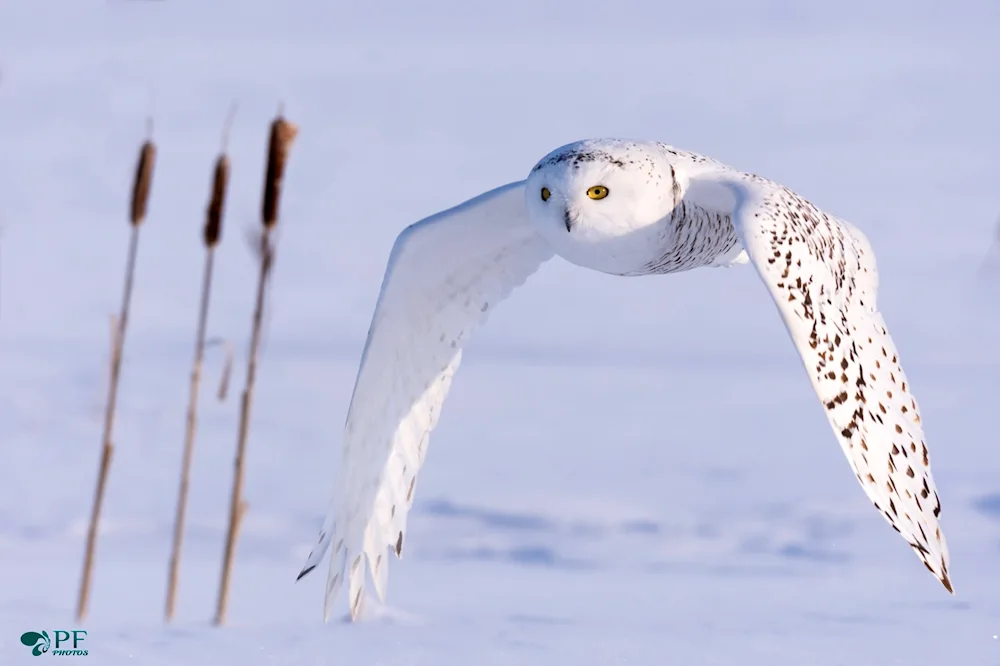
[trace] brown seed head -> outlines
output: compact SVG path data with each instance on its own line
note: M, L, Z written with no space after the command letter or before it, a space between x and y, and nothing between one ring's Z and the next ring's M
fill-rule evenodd
M204 229L204 241L207 248L213 248L219 241L221 234L221 228L225 198L229 175L229 158L224 154L220 154L216 162L213 177L211 198L207 209L206 222Z
M141 147L135 173L135 177L132 192L130 215L130 221L133 226L138 226L145 218L155 159L156 151L155 146L151 140L146 140Z
M268 159L263 202L262 207L262 219L265 229L271 229L277 222L279 202L283 177L289 150L292 143L298 132L298 127L290 123L280 115L271 123L268 151Z

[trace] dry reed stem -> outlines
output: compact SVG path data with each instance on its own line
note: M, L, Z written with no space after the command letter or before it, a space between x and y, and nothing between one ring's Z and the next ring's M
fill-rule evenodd
M290 147L297 133L297 127L288 122L280 115L271 124L268 148L268 161L264 187L262 214L263 232L260 239L260 268L253 319L246 382L241 401L241 409L230 508L230 517L225 547L215 621L216 626L224 625L227 616L231 574L238 534L247 505L243 498L245 453L249 429L250 416L265 305L266 289L274 255L272 232L276 224L284 169Z
M117 320L118 326L114 339L106 410L105 414L102 450L94 499L87 535L84 560L76 614L77 622L81 621L87 616L98 528L113 451L112 435L125 336L133 286L140 229L146 213L155 157L155 146L148 138L141 147L135 174L130 211L131 230L120 313Z
M220 239L226 191L229 177L229 160L225 152L225 138L223 151L217 158L213 172L210 200L206 212L206 221L203 232L203 240L206 250L194 355L190 380L190 388L178 499L175 520L172 549L169 564L167 595L165 607L165 621L170 623L175 613L180 557L182 546L188 494L190 470L197 427L198 396L203 363L214 261L214 251ZM222 383L228 384L228 362ZM220 400L225 393L220 391Z
M227 398L229 384L233 362L234 352L232 341L224 338L213 338L205 342L205 349L215 346L222 345L225 351L225 357L224 364L220 379L220 383L217 395L219 402L223 401Z
M187 412L186 427L172 547L169 563L167 594L165 609L165 621L170 622L173 618L175 611L180 558L182 546L189 485L190 469L192 463L194 442L197 426L197 402L203 363L204 343L214 258L214 248L210 246L206 253L196 338L195 356L190 377L189 403Z

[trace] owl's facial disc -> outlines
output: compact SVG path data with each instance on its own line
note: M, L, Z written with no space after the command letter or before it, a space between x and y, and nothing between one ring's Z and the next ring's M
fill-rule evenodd
M569 200L576 198L571 195L562 197L563 201L562 219L567 232L571 232L573 226L576 222L579 215L579 209L570 209ZM610 189L604 185L593 185L586 190L586 194L591 200L598 201L606 198L610 193ZM552 195L550 188L543 185L538 193L542 202L548 202Z

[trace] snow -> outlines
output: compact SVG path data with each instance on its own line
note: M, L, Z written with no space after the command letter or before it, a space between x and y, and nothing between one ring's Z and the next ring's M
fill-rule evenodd
M1000 57L1000 8L994 2L800 2L599 3L592 0L346 3L238 1L13 0L0 5L0 271L0 664L34 663L18 639L22 631L85 628L91 664L708 664L996 664L1000 662L1000 464L995 414L1000 388L1000 273L979 270L996 236L1000 102L992 72ZM553 261L496 313L469 347L421 476L404 559L390 565L388 605L360 624L322 621L322 574L293 583L326 509L342 423L391 240L406 224L522 175L545 151L574 139L603 134L664 140L780 181L865 230L878 253L883 309L925 417L958 596L949 596L868 503L840 452L768 296L748 266L645 279L615 279ZM202 258L198 239L222 123L233 99L240 104L230 144L232 179L209 332L235 340L239 353L232 395L242 388L256 271L245 237L257 224L266 128L280 101L301 129L289 163L279 246L248 454L247 519L238 549L229 627L212 627L236 433L237 400L213 401L221 353L209 351L177 619L165 628L162 611ZM159 150L149 216L144 228L90 617L78 627L73 612L99 450L111 314L117 310L127 240L126 199L133 161L151 113Z

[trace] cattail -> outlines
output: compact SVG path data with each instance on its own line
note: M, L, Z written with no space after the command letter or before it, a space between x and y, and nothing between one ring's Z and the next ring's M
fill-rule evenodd
M262 207L262 221L265 228L270 230L277 223L279 202L285 167L290 147L298 132L298 128L279 115L271 124L268 148L268 159Z
M297 127L287 121L280 114L271 124L268 148L268 160L264 188L262 211L263 233L260 239L260 266L252 328L246 382L242 397L228 529L223 560L215 623L222 626L226 619L232 566L235 556L235 547L242 519L247 509L243 496L245 451L248 437L250 415L265 302L267 282L273 262L274 249L271 242L271 233L276 226L283 175L290 147L297 133Z
M212 193L207 212L207 217L203 237L205 245L210 250L216 246L220 239L226 189L228 184L230 166L229 159L224 153L217 158L213 176Z
M156 152L155 146L150 138L142 144L137 164L130 205L130 218L131 230L121 308L117 321L117 330L113 337L109 387L105 414L102 450L97 483L87 536L84 560L76 614L77 621L83 620L87 614L98 528L113 451L112 435L124 343L136 264L140 226L146 215L148 199L150 191Z
M150 139L143 143L141 148L135 174L130 207L130 221L133 226L139 226L145 218L156 153L156 147Z
M169 565L165 621L170 622L174 616L179 574L180 555L182 547L190 475L197 424L198 398L204 353L214 260L214 251L220 239L225 199L229 173L229 161L223 143L223 149L216 161L213 173L210 198L206 213L206 219L202 236L206 251L194 354L190 382L189 398L179 491L175 519L173 542ZM227 361L223 384L228 382L229 355ZM220 390L220 400L225 394Z

